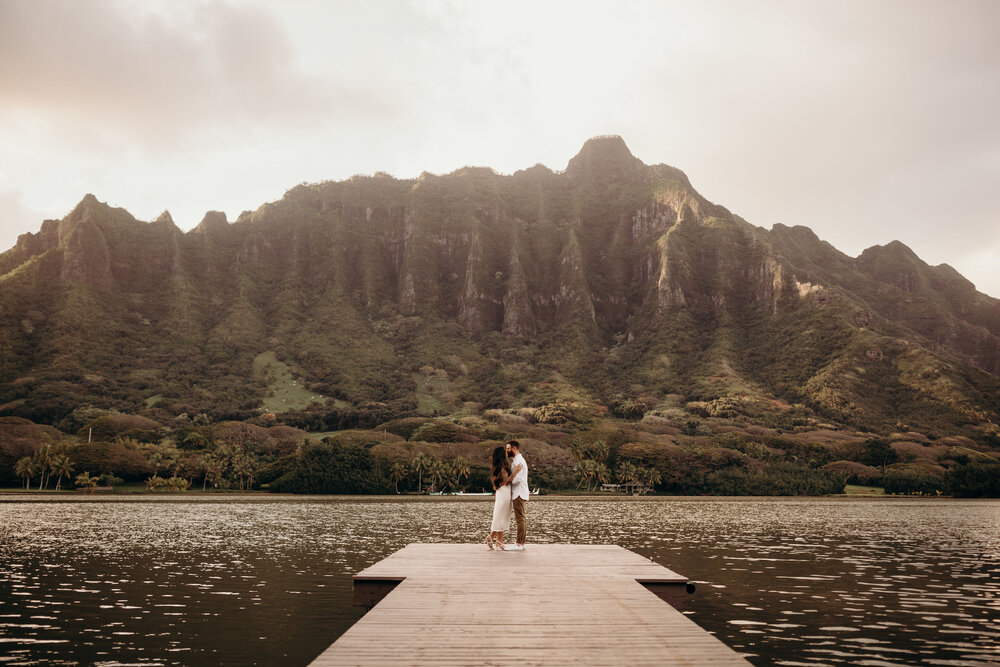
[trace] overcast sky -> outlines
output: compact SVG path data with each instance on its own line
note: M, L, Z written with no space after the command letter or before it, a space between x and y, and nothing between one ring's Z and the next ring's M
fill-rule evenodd
M989 0L767 0L556 2L281 1L271 2L0 0L0 249L10 248L20 233L38 230L44 218L62 218L88 192L147 221L167 208L182 230L195 226L207 210L224 210L230 218L277 198L294 185L381 171L403 178L479 164L506 174L539 162L560 171L589 136L618 133L644 163L668 163L685 171L699 192L758 226L802 224L849 255L898 238L931 264L950 263L986 293L1000 295L1000 2Z

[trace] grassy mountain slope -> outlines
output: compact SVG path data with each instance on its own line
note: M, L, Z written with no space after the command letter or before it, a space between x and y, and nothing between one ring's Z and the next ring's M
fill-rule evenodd
M309 410L333 425L433 413L474 414L497 408L636 412L661 407L788 428L811 428L823 422L876 432L909 430L990 438L1000 413L1000 301L979 293L949 266L929 267L899 242L869 249L858 258L847 257L803 227L757 228L698 194L681 171L665 165L645 166L616 136L591 139L561 173L538 166L504 177L482 167L400 181L384 174L295 187L281 199L229 223L221 213L209 213L198 227L183 234L166 214L148 224L89 195L62 221L48 221L0 257L0 413L56 424L85 404L156 416L208 412L222 419L259 413L271 391L266 374L254 371L254 359L266 354L306 393L320 397Z

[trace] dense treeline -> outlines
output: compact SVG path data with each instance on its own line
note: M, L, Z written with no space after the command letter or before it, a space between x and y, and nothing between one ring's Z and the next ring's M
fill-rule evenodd
M0 418L0 483L34 489L74 488L97 490L136 482L153 491L220 490L342 494L418 493L490 490L488 467L490 450L510 437L522 439L531 468L532 487L550 491L594 491L613 484L638 493L664 493L690 495L819 495L843 493L847 484L883 487L886 493L980 497L1000 497L1000 461L988 446L957 439L941 442L906 433L892 439L834 434L821 443L808 433L790 433L756 427L738 429L688 411L673 416L644 418L641 424L597 419L581 405L557 400L539 407L490 411L480 416L451 419L411 417L383 422L373 429L338 429L319 434L289 425L308 416L308 412L284 415L285 419L257 413L250 421L214 421L210 415L182 416L165 425L148 417L118 414L92 408L74 411L60 423L73 433L11 417ZM621 404L615 410L630 411L634 405Z
M1000 463L972 463L965 465L958 465L948 470L945 476L945 488L949 494L959 497L987 497L996 498L1000 497Z
M778 463L762 469L730 468L713 471L703 477L696 477L676 484L676 492L688 495L741 495L764 496L815 495L839 494L844 492L845 482L836 474L802 465L787 463Z
M297 455L287 457L274 463L271 470L281 473L268 486L269 490L277 492L316 494L375 494L386 493L391 490L387 479L377 471L375 458L367 447L328 441L304 447Z

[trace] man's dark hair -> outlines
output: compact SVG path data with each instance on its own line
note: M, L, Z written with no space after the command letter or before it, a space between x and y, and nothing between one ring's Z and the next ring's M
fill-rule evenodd
M507 443L507 444L518 449L519 450L521 445L520 444L517 440L512 440Z

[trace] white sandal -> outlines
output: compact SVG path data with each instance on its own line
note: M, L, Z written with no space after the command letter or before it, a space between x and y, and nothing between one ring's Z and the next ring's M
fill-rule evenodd
M492 536L488 535L487 535L485 539L486 543L491 551L495 549L494 544L492 538Z

